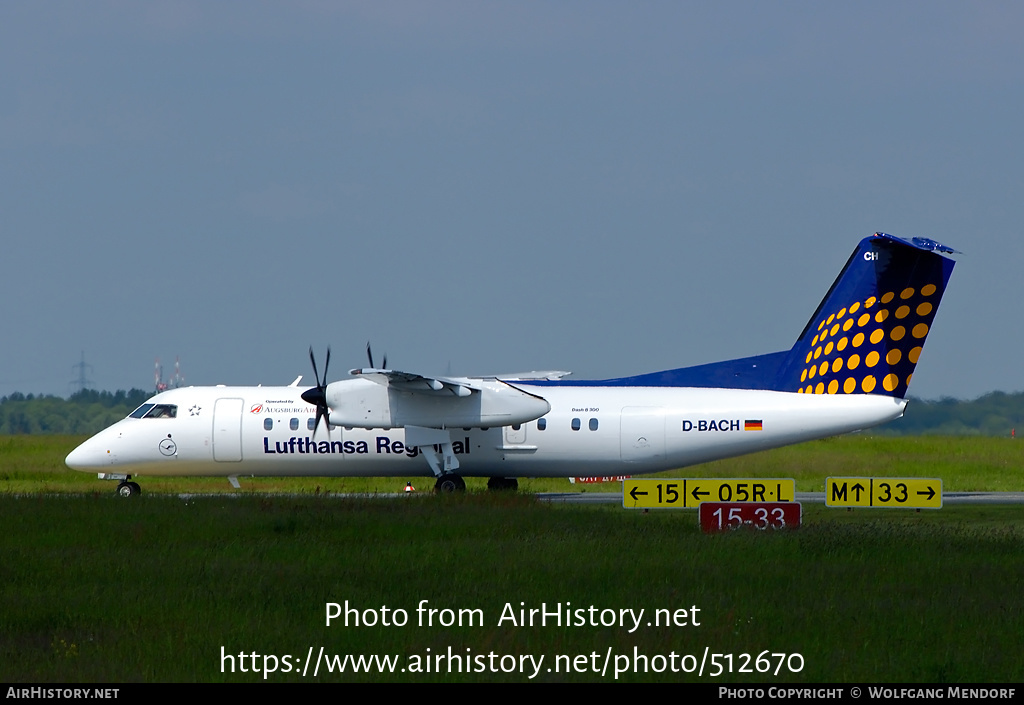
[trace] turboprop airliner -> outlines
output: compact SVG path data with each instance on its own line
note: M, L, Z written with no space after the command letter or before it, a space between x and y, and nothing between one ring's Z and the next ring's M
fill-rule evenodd
M129 497L142 491L135 479L150 476L225 476L237 489L239 476L432 476L438 491L461 490L466 476L488 477L490 489L517 488L517 478L632 475L662 471L863 429L898 418L904 413L908 387L954 265L954 250L927 238L904 239L878 232L860 242L790 350L721 362L601 381L571 381L563 371L475 377L428 376L373 366L351 370L349 379L327 382L328 352L322 380L310 349L316 386L301 390L298 380L285 387L188 387L164 391L72 451L65 460L69 467L120 481L116 492Z

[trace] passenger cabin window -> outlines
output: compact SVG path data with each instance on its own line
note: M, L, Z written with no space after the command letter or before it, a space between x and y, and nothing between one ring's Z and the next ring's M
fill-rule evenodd
M269 417L265 417L263 426L265 430L268 431L272 430L273 426L273 419Z
M144 404L130 414L130 418L175 418L177 411L177 405L157 404Z
M592 431L596 431L598 428L598 419L592 417L589 421L589 429Z
M513 424L511 428L515 431L519 431L521 428L521 424L520 424L516 423L518 424Z
M571 423L571 427L573 431L579 431L581 428L581 420L578 418L573 418Z
M294 431L298 430L299 426L299 421L297 418L293 418L291 419L290 420L290 428L293 432Z
M311 417L307 419L307 430L311 431L315 431L315 427L316 419L313 417Z
M546 420L546 418L541 418L537 420L537 429L541 431L545 430L547 425Z

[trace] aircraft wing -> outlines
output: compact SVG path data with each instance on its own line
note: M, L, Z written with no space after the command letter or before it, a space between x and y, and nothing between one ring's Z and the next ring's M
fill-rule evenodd
M407 392L438 394L449 394L459 397L466 397L483 389L479 383L467 378L431 377L394 370L369 368L350 369L350 374L363 377L384 386Z

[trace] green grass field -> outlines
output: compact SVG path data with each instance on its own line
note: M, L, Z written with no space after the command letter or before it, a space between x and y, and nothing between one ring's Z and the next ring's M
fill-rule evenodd
M853 434L658 474L670 477L790 477L796 480L798 491L823 491L826 476L943 477L945 491L1024 491L1024 450L1016 440L986 437L881 437ZM94 474L71 471L63 463L65 456L86 437L27 435L23 436L0 436L0 493L112 493L117 483L98 481ZM413 480L418 491L432 488L431 478L242 478L242 493L350 493L401 492L407 479ZM225 478L180 478L138 477L144 493L233 492ZM520 487L523 492L608 491L616 484L574 485L561 478L520 480ZM487 480L467 477L468 489L485 489Z
M324 493L401 489L394 480L244 480L239 496L178 498L177 492L231 491L225 480L142 479L145 495L130 502L113 496L114 484L62 469L62 458L78 439L32 436L0 438L0 592L0 680L8 682L263 681L262 669L277 665L268 682L580 681L618 681L723 682L1017 682L1024 670L1018 635L1024 632L1024 512L1013 506L973 507L952 504L939 511L846 511L805 504L804 527L795 532L702 535L694 511L636 512L608 504L595 507L542 504L525 493L354 500ZM943 477L946 489L1022 489L1013 442L994 439L849 437L693 468L673 475L795 477L800 490L822 489L826 475L922 475ZM643 609L641 625L613 626L498 623L504 611L566 605L602 616ZM348 670L301 674L309 652L318 657L321 646L327 655L395 656L395 672ZM325 626L326 603L346 604L379 619L384 606L407 613L405 626ZM481 623L419 626L417 608L424 599L426 608L476 611ZM653 624L654 610L688 610L684 625ZM530 491L569 490L566 481L532 481L522 486ZM297 493L277 496L255 495L252 490ZM777 675L775 652L788 655ZM686 672L704 660L704 674ZM447 660L449 649L466 663Z

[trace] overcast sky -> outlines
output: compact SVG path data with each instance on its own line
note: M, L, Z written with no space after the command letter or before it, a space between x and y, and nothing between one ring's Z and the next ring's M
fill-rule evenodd
M365 363L366 340L397 369L426 373L477 374L565 368L581 379L626 375L788 349L859 240L877 231L933 238L962 252L909 392L914 396L972 398L992 390L1023 390L1021 304L1024 291L1024 5L1017 2L380 2L94 2L0 4L0 239L2 243L0 392L71 393L83 351L93 388L152 388L154 358L162 358L168 376L178 355L188 384L287 384L300 374L312 385L307 349L332 347L332 380Z

